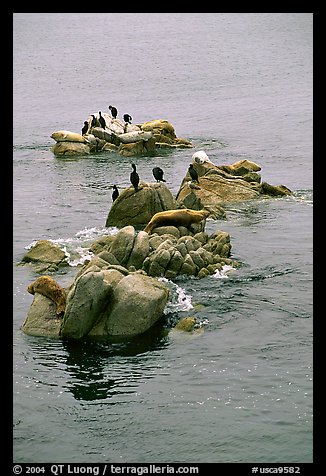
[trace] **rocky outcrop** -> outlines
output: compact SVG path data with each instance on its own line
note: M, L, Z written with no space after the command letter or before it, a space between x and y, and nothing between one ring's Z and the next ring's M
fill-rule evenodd
M73 339L80 339L86 336L129 338L144 333L160 319L169 297L169 292L165 285L157 280L140 273L129 273L124 267L111 265L97 257L89 266L84 267L75 279L68 291L66 309L62 320L57 317L54 303L48 298L40 294L35 294L34 299L22 328L24 333L35 336L58 337Z
M168 288L156 278L163 277L171 279L181 275L203 277L213 274L225 265L238 266L230 257L231 246L229 233L218 231L209 236L204 230L205 222L193 223L187 228L183 226L164 226L153 229L151 235L141 230L137 232L133 226L129 225L120 229L115 235L101 237L93 243L90 249L94 255L77 273L72 284L64 290L66 295L63 319L58 319L56 306L48 293L34 287L34 299L22 328L25 333L29 335L78 339L88 336L119 338L129 338L143 333L149 329L160 319L169 298Z
M199 183L194 184L188 172L183 179L176 197L178 206L185 206L189 207L189 203L193 203L198 208L201 206L216 213L216 207L222 204L229 202L248 200L254 199L264 195L274 196L289 195L292 193L287 187L270 185L265 182L261 183L260 166L247 160L243 160L230 165L214 165L206 156L208 160L195 154L193 156L193 166L197 173L199 178Z
M165 148L172 147L189 148L193 147L190 141L186 139L182 138L177 138L173 125L167 120L159 119L161 120L154 120L146 122L140 125L140 128L144 131L151 132L155 140L156 147Z
M51 138L57 142L53 147L52 150L55 155L67 155L88 154L92 152L107 151L114 151L125 157L130 157L140 155L153 155L157 148L180 148L193 147L189 140L177 137L173 126L169 121L162 119L150 121L137 125L124 123L119 119L114 119L108 114L102 112L102 116L105 120L106 128L101 127L98 114L94 114L95 118L95 125L92 126L93 116L88 116L88 127L87 132L83 135L69 131L57 131L52 133Z
M191 224L192 231L184 227L167 226L155 228L150 236L144 231L137 232L132 226L124 227L115 235L108 240L97 240L90 249L96 254L96 259L100 259L110 265L118 265L126 267L129 271L142 270L151 277L164 277L172 279L180 275L197 276L201 278L213 274L222 268L225 264L237 266L236 262L230 258L231 248L230 237L228 233L221 231L217 231L210 236L202 229L203 224Z
M147 224L154 214L160 211L164 211L176 208L176 203L170 190L162 183L147 183L141 181L137 193L133 186L121 191L119 196L113 203L108 215L105 226L112 226L123 227L127 225L132 225L136 227L142 227Z

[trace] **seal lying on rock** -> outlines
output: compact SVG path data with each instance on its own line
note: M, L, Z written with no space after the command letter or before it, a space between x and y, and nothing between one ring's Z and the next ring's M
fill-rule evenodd
M56 313L59 317L65 312L66 302L66 293L64 289L58 285L56 281L50 276L45 275L37 278L34 282L29 285L27 289L30 294L38 293L48 298L53 301L56 305Z
M197 211L189 209L177 209L173 210L169 210L156 213L145 227L144 231L150 234L155 227L165 226L169 225L189 227L192 223L198 223L204 220L206 220L210 213L206 210Z

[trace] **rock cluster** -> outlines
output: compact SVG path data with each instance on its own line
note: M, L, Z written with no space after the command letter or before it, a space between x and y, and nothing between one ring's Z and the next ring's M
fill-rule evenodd
M261 182L261 175L257 172L261 171L261 167L253 162L246 160L242 160L231 165L214 165L211 161L198 158L194 153L192 165L198 174L199 182L194 188L188 172L182 181L176 199L178 206L182 206L199 209L204 207L212 212L213 217L218 217L221 213L218 207L228 202L256 199L262 195L277 196L291 195L292 193L288 188L283 185L276 186L270 185L265 182Z
M137 125L125 123L119 119L114 119L108 114L102 112L102 116L105 120L106 125L104 129L99 122L99 116L94 114L96 120L94 126L92 127L93 116L89 116L87 121L88 125L87 131L84 135L68 131L55 131L51 136L56 142L52 149L55 155L69 155L88 154L92 152L107 151L114 151L123 156L129 157L139 155L153 155L157 148L182 148L193 147L190 141L176 136L174 128L170 122L164 119L153 120Z
M96 258L79 272L71 286L67 290L66 306L63 319L58 319L54 303L46 296L36 293L22 328L26 334L35 336L56 337L78 339L88 336L123 338L129 338L143 333L159 320L169 297L169 291L165 285L157 280L140 273L130 273L121 266L111 266L103 260Z
M119 230L116 235L100 238L91 247L91 251L96 255L96 259L101 259L112 265L121 265L130 270L142 270L148 275L154 277L164 277L172 279L180 275L197 276L201 278L213 274L225 264L237 266L237 263L229 258L231 250L230 235L222 231L217 231L210 236L205 231L200 229L201 224L195 224L191 228L198 227L192 231L184 227L167 226L156 228L150 236L144 231L136 232L135 228L129 225Z

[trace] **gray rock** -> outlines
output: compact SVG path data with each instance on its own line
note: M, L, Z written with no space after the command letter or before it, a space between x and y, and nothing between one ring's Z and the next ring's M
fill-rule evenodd
M187 254L182 265L180 270L180 274L191 275L196 275L196 272L198 269L194 263L190 255L188 254Z
M59 247L59 246L48 240L38 240L35 244L25 255L21 260L26 263L41 264L39 263L45 264L45 268L50 265L63 266L68 266L67 258L64 252Z
M136 270L142 268L143 262L150 252L149 237L147 233L141 230L137 235L135 239L133 248L130 255L127 266L128 268L134 266Z
M161 226L163 227L153 228L152 234L153 233L155 233L159 235L164 235L166 234L171 235L177 238L177 239L181 237L180 232L178 228L173 226Z
M141 181L137 193L132 186L120 191L119 197L113 202L106 221L106 227L113 226L122 227L127 225L131 225L139 227L145 226L150 220L155 213L176 208L176 203L169 189L162 183L146 183Z
M105 310L110 309L113 296L113 289L124 276L116 270L104 270L99 272L88 272L79 277L74 283L67 297L67 302L66 309L60 332L61 336L75 339L79 339L89 333L92 328L101 317Z
M115 236L115 240L111 243L110 251L121 265L126 265L129 259L134 245L135 237L135 230L133 226L126 226L119 231Z
M33 300L25 320L22 326L22 330L25 334L38 337L45 337L58 338L62 319L57 317L56 310L56 305L48 298L35 292Z
M176 276L179 272L181 268L184 261L184 258L180 252L175 248L172 256L168 265L168 271L175 273ZM166 277L168 277L167 275L166 273Z
M106 325L107 333L112 336L125 337L132 337L142 333L149 329L162 316L164 308L168 300L169 292L165 285L155 279L136 273L125 277L116 285L114 296L114 300Z

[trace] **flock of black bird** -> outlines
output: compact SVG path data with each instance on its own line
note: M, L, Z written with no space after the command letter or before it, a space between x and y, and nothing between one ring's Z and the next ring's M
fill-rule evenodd
M108 109L110 110L112 118L115 119L117 118L118 112L117 108L109 104ZM102 128L105 129L106 127L106 123L105 119L102 115L101 111L98 112L99 116L98 120ZM132 116L128 114L124 114L123 117L126 126L127 124L131 124L132 118ZM84 120L84 125L82 129L82 135L86 134L88 130L89 126L88 122ZM97 122L96 116L92 114L92 122L90 128L95 127Z
M138 187L140 179L138 174L136 170L136 166L133 162L132 167L133 170L130 175L130 181L134 188L137 193ZM164 171L159 167L154 167L152 170L153 175L157 182L166 182L163 177ZM198 178L198 174L191 163L188 169L191 179L191 184L195 182L199 183ZM109 104L108 108L110 111L113 119L117 119L118 112L117 108ZM118 189L116 185L113 185L112 201L115 201L119 195ZM101 111L99 111L99 121L102 128L105 129L106 127L106 123ZM131 124L132 118L129 114L124 114L123 117L125 125ZM82 135L86 134L88 130L88 122L84 120L84 125L82 129ZM96 117L92 113L92 119L91 128L95 126L97 121Z
M130 181L136 192L138 191L138 187L140 180L138 172L137 174L136 166L133 162L131 165L133 170L130 174ZM161 167L154 167L152 170L153 175L157 182L165 182L167 181L163 178L164 172ZM193 164L190 164L188 169L191 179L192 184L195 180L199 184L198 178L198 174L194 168L193 169ZM119 192L117 186L113 185L112 201L114 202L119 196ZM198 188L200 187L195 187Z

